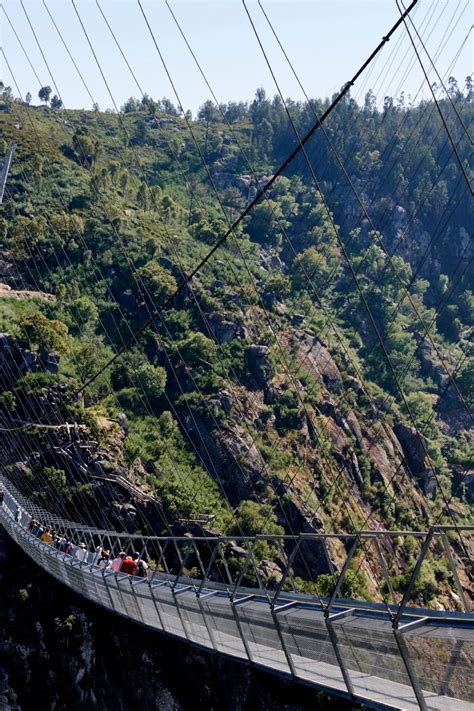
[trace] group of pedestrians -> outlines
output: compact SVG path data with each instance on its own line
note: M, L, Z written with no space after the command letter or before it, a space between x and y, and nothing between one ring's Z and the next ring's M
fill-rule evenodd
M148 565L139 553L128 554L123 550L113 559L109 550L101 546L96 547L94 551L89 551L84 541L75 546L68 537L55 533L51 526L43 525L32 517L27 527L30 533L47 544L66 554L73 556L82 562L92 565L96 565L103 570L110 570L115 573L119 572L143 578L148 578ZM13 517L18 520L16 510Z

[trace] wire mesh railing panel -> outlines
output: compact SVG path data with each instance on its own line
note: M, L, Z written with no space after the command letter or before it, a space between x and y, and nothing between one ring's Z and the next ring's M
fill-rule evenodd
M243 658L247 658L247 654L245 646L241 636L238 619L229 599L228 595L213 595L209 596L203 595L200 602L203 611L208 621L209 626L212 630L212 635L215 649L219 652L232 656Z
M290 673L289 664L282 649L282 643L269 606L257 602L249 601L236 607L236 612L239 619L241 630L253 662L278 669Z
M334 621L333 626L336 633L340 650L348 669L363 675L380 677L401 684L410 685L410 681L394 635L392 627L388 619L374 628L368 618L353 615Z
M151 591L147 583L136 587L133 591L137 606L139 607L140 613L140 621L147 626L159 629L162 629L162 623L155 603L152 597Z
M405 634L405 642L413 667L423 689L440 696L456 699L461 699L474 704L474 630L460 627L454 630L444 627L436 627L432 630L429 624L426 630L419 630Z
M281 613L278 618L284 641L289 652L294 658L294 663L298 666L298 658L302 658L329 664L337 665L337 661L322 614L293 608L286 613Z
M126 595L115 575L108 575L105 582L110 602L110 605L113 611L121 615L128 615L128 611L129 595ZM130 610L130 616L132 616L132 610Z
M423 612L406 603L417 597L416 576L424 573L423 564L446 552L447 572L441 582L454 580L460 593L467 585L456 578L454 560L447 552L444 528L421 534L415 542L427 542L405 580L403 606L341 600L339 595L346 592L338 582L353 563L354 536L349 539L347 557L333 570L332 552L346 536L331 535L329 543L320 535L303 539L289 536L226 538L151 537L122 535L109 531L96 531L74 524L62 533L70 539L41 540L22 511L14 494L5 491L0 508L0 521L23 550L50 574L76 592L122 616L187 641L323 687L342 691L373 702L416 709L426 700L428 709L459 708L474 701L470 681L474 659L474 628L471 614ZM149 568L146 576L115 571L97 566L104 539L114 556L122 550L148 559ZM259 561L261 547L268 544L278 550L284 565L283 577L258 587L263 571ZM59 540L70 546L66 553ZM322 572L326 560L330 573ZM399 533L379 532L389 537ZM371 531L360 535L372 537ZM232 551L226 560L226 549Z
M166 585L154 588L153 596L159 611L164 631L170 634L186 639L186 632L182 621L179 615L171 588Z
M212 648L213 644L211 632L204 614L200 607L198 598L195 592L193 590L175 595L175 601L176 607L188 639L193 642L207 647Z

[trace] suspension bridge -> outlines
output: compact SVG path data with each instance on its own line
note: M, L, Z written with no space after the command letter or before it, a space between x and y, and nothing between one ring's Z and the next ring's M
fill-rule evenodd
M16 487L18 479L0 474L0 522L14 542L42 569L74 592L115 614L202 649L376 709L474 711L474 615L472 608L468 540L474 532L474 526L460 525L452 512L451 500L440 487L447 513L454 520L452 525L433 524L425 530L357 530L353 533L302 533L298 535L151 535L123 533L70 520L37 504L32 496L25 495L27 484ZM317 130L323 133L374 235L379 234L323 123L400 27L404 25L426 79L426 72L415 43L427 51L409 15L418 0L413 1L374 50L303 136L299 135L245 2L244 8L273 78L296 140L296 145L269 179L259 183L251 164L249 169L255 179L254 197L234 221L226 219L227 227L201 261L188 272L180 269L182 278L173 294L157 307L142 282L138 285L146 303L152 303L143 325L130 331L108 361L85 380L75 395L80 396L156 322L210 260L232 237L255 206L268 198L268 193L296 157L303 158L334 232L385 360L394 369L350 259L305 149ZM414 605L416 586L426 561L433 555L446 564L451 592L450 609L429 609ZM369 567L378 596L366 600L356 593L344 595L344 584L358 554L370 550ZM113 553L136 552L150 564L147 577L129 575L98 566L98 551L105 547ZM394 578L400 571L391 559L397 539L412 537L417 545L414 566L401 592L395 589ZM155 500L124 476L91 473L84 467L83 478L117 483L138 502ZM73 545L71 554L35 536L31 523L35 520L50 528ZM75 1L71 3L123 128L122 118ZM465 165L431 87L432 95L461 174L472 191ZM323 559L332 582L324 596L310 591L319 574L313 561ZM211 186L221 203L211 172L186 114L183 118ZM257 553L265 545L279 559L278 571L263 571ZM140 0L138 4L179 105L183 106ZM32 426L49 426L44 423L21 423L5 418L10 426L1 429L5 434L18 432L19 451L24 444L20 433ZM0 171L0 204L4 197L15 146L11 148ZM45 1L45 8L92 101L91 93ZM98 8L141 94L145 96L98 1ZM168 2L168 7L217 105L219 104ZM22 7L60 99L60 94L23 2ZM50 451L72 461L71 470L80 468L63 445L52 447ZM418 318L417 306L395 268L394 273ZM30 65L34 69L6 10L1 7ZM4 49L1 50L20 97L21 93ZM445 375L465 406L450 370ZM421 329L433 345L430 329L420 317ZM406 398L401 384L392 372L403 403ZM332 558L335 548L345 553L338 563ZM413 423L428 462L425 441ZM403 457L389 483L406 464ZM468 134L453 102L449 98L452 109ZM174 159L181 167L179 155L168 145ZM312 104L289 62L311 109ZM302 569L305 586L295 580ZM336 486L341 474L338 470L331 485ZM387 254L387 265L393 270L391 255ZM80 544L86 552L77 557ZM280 48L284 50L270 22Z
M22 496L4 476L0 481L1 500L0 522L23 551L47 572L78 594L120 616L205 649L377 709L413 709L463 711L474 708L473 680L474 648L474 614L470 612L438 612L406 604L432 539L441 538L446 544L446 557L465 610L469 609L446 535L450 527L432 528L426 533L371 531L342 536L353 544L329 599L281 589L291 580L292 566L302 545L326 544L331 535L231 537L150 537L97 529L54 516ZM340 588L357 544L405 534L421 538L423 545L404 598L397 604L384 605L339 597ZM259 578L252 551L263 542L291 550L283 576L273 590L263 586L252 588L240 584L251 567ZM155 566L146 579L98 567L96 549L105 545L116 554L122 550L138 550L146 557L157 551ZM88 554L83 561L38 539L28 528L32 518L50 525L76 545L86 542ZM238 545L244 553L239 572L232 579L225 553L227 544ZM197 561L201 578L191 577L190 559ZM217 568L227 572L228 580L221 583L214 574ZM474 533L474 527L463 527L464 533Z

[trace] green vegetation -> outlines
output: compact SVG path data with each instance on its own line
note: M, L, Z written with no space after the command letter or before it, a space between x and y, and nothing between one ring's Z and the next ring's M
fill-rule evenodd
M341 176L338 163L319 131L307 147L329 204L329 215L302 160L296 160L188 287L170 301L179 284L225 232L228 224L247 203L255 185L237 138L260 179L286 158L294 139L281 102L259 90L250 104L232 102L221 107L230 125L211 101L203 105L192 125L220 195L218 201L179 112L168 100L128 100L120 117L110 112L65 111L49 87L41 88L42 108L15 102L5 88L0 124L5 150L14 140L19 143L9 180L10 195L0 213L0 249L3 261L14 266L4 279L13 288L47 292L56 299L0 297L0 330L12 333L38 360L38 369L1 383L0 414L28 418L55 386L66 386L59 406L47 416L80 421L110 450L116 466L144 467L146 482L160 499L170 519L213 514L215 527L232 535L289 532L315 509L325 525L349 529L373 516L377 526L424 527L429 516L450 523L447 499L469 520L472 496L461 477L461 467L472 466L472 435L462 416L464 404L474 406L474 364L469 345L474 323L474 276L458 246L474 217L472 202L456 188L459 175L453 162L446 163L446 140L437 115L427 101L411 107L387 97L382 110L377 110L370 94L362 107L348 96L330 118L331 137L369 212L369 220ZM395 474L400 450L394 432L399 425L421 430L421 450L402 474ZM52 488L39 494L45 502L55 486L70 497L71 484L50 452L43 463ZM449 86L468 125L473 106L471 89L463 94L453 80ZM315 119L307 105L292 103L295 121L302 134ZM363 571L349 571L343 593L356 588L370 594ZM423 571L427 597L443 570ZM279 552L262 544L257 557L277 560ZM330 580L323 575L314 584L315 594L326 594ZM51 351L61 355L58 369L45 363ZM453 373L462 396L447 384L446 372ZM124 345L127 352L94 377ZM316 100L312 107L320 115L329 102ZM453 195L457 206L444 220ZM410 569L396 583L401 592ZM37 443L46 436L28 434Z

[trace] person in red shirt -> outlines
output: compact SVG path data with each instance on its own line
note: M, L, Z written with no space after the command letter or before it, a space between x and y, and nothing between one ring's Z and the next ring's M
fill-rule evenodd
M138 568L136 563L130 555L127 555L124 559L122 563L121 570L120 572L125 573L131 575L136 575Z

